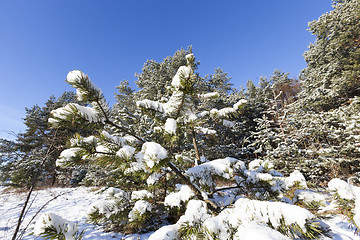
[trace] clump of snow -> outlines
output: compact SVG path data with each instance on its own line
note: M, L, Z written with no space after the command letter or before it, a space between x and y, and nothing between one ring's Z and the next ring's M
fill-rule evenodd
M195 129L197 133L201 133L207 135L215 135L217 133L216 130L211 129L202 127L196 127Z
M53 213L49 212L47 213L43 213L36 222L35 225L33 232L34 230L34 235L39 236L42 234L46 233L48 230L53 229L55 230L57 234L60 234L64 236L66 240L73 240L75 234L77 230L77 226L75 223L68 221L57 215Z
M247 181L252 183L256 183L260 181L268 182L272 180L273 180L273 176L271 174L267 173L259 173L255 171L247 171Z
M167 152L165 148L163 148L160 144L153 142L147 142L142 145L142 147L141 152L137 153L134 157L138 160L137 167L141 169L143 166L142 162L144 162L145 163L147 167L152 168L161 160L165 159L166 158L168 153Z
M152 206L149 202L142 200L138 200L140 201L137 201L132 209L129 213L128 217L130 222L134 221L140 216L144 214L146 213L144 212L150 212L152 208Z
M353 201L355 206L352 210L354 214L353 219L353 224L354 222L358 228L360 225L360 187L353 186L342 180L337 178L331 180L328 184L328 189L333 192L336 192L339 196L341 198L346 200ZM337 202L336 197L334 203L337 204Z
M203 111L199 113L198 112L198 117L201 118L202 118L209 115L209 111Z
M173 240L179 239L178 236L178 231L182 224L188 224L191 226L198 224L202 224L205 220L212 217L208 210L205 202L200 200L190 200L187 205L187 208L183 216L182 215L176 224L165 226L159 229L152 234L149 238L149 240L158 240L162 239Z
M72 83L76 83L80 81L80 79L83 79L87 77L88 76L81 71L79 70L72 70L74 71L70 71L67 75L67 79L66 77L67 82Z
M184 82L181 81L184 79L186 79L190 77L192 73L192 68L189 66L180 66L172 80L171 85L172 86L177 89L184 87Z
M247 102L247 100L246 99L242 99L240 100L235 104L233 106L234 109L237 110L242 106L246 104Z
M103 192L103 196L102 199L100 199L91 204L89 208L88 209L87 214L90 215L96 212L105 216L108 218L112 215L125 210L129 205L130 198L129 193L120 189L112 187L109 188Z
M131 159L135 152L135 148L131 146L127 145L124 146L116 152L116 155L120 157L124 157L128 159Z
M180 217L180 218L177 223L178 224L187 223L191 225L203 223L206 219L212 217L208 210L205 202L200 200L190 200L187 205L187 207L184 215Z
M70 71L67 76L66 81L75 87L77 91L76 91L78 98L79 101L85 100L86 91L85 91L77 86L77 85L82 83L82 81L86 81L88 85L89 83L91 87L91 88L95 89L98 93L99 96L102 95L102 91L92 82L88 76L79 70L72 70L74 71Z
M76 103L70 103L63 107L51 111L51 112L52 117L48 120L50 124L55 124L59 123L59 119L61 120L65 120L71 116L78 114L78 115L86 120L91 123L99 122L103 122L105 119L99 115L95 108L91 107L82 106Z
M145 100L137 101L136 104L138 108L143 107L141 108L151 109L155 110L159 112L164 112L164 109L163 104L157 101L154 101L146 99Z
M235 203L233 208L224 210L218 215L208 219L204 222L204 226L212 233L216 234L221 239L229 239L229 228L236 229L243 224L254 222L258 224L265 224L270 223L276 230L281 224L281 220L284 220L285 225L298 224L306 233L305 222L315 217L307 210L300 207L279 202L270 202L246 199L247 198L240 198Z
M187 122L194 122L198 118L196 114L195 114L190 110L188 110L187 112L186 110L185 117L184 121Z
M264 160L256 159L252 161L251 161L248 166L248 169L251 171L256 170L254 171L262 172L266 170L272 170L273 166L274 167L273 163L268 160Z
M180 207L181 205L181 203L185 203L186 202L190 199L195 196L195 195L191 189L186 185L177 184L176 186L176 190L179 192L173 192L169 194L169 195L165 197L164 205L166 206L173 207Z
M218 98L219 97L219 93L217 92L212 92L204 94L199 94L199 97L203 99L204 99Z
M301 172L297 170L296 170L290 174L290 176L285 178L285 180L286 188L290 188L295 185L297 184L302 187L305 188L307 188L307 184L305 178Z
M197 182L201 185L204 185L210 187L214 187L213 177L214 175L222 177L226 179L230 179L234 176L234 172L233 165L239 161L238 159L227 157L228 158L214 160L209 162L204 163L194 167L188 169L186 172L192 182Z
M219 110L215 109L210 110L210 116L214 118L221 118L226 117L237 112L241 106L242 106L248 102L244 99L241 99L235 104L231 107L223 108Z
M163 174L155 172L156 173L151 174L147 179L147 185L154 185L163 175Z
M192 54L187 54L185 57L187 61L187 63L188 65L194 62L195 58L195 56L191 53Z
M350 185L346 182L338 178L334 178L336 179L332 179L328 184L328 188L330 191L334 191L338 193L341 198L349 200L354 200L355 198L351 185Z
M319 203L325 206L327 202L327 199L328 195L312 191L313 190L296 190L294 194L295 194L296 200L300 200L306 203L318 202Z
M77 152L81 150L80 148L70 148L62 151L59 157L56 161L56 166L63 167L66 162L70 162L72 159L76 157Z
M148 239L149 240L174 240L178 239L178 230L179 226L176 224L172 224L174 225L170 225L164 226L159 229L152 234Z
M127 141L129 141L125 138L127 137L123 137L117 136L112 135L106 131L103 131L101 132L102 136L103 136L108 140L113 143L119 146L124 146ZM131 142L130 140L129 142Z
M164 125L165 132L167 132L169 134L174 135L176 134L177 124L176 120L172 118L168 118L165 123L165 127Z
M239 227L233 238L233 240L252 240L256 239L267 240L290 240L290 238L281 234L281 233L273 229L272 229L265 224L263 223L250 222L239 226Z
M179 90L174 90L169 100L161 106L163 106L163 113L166 115L170 115L177 112L181 106L182 104L182 98L183 100L185 93Z
M131 199L132 201L137 200L141 200L149 198L153 198L154 196L153 194L146 190L141 190L137 191L133 191L131 194Z

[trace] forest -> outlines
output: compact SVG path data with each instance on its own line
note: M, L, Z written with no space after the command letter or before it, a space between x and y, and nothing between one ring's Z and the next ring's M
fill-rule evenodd
M75 92L65 92L59 97L51 96L45 104L27 108L24 122L27 128L13 140L0 139L0 185L10 189L22 189L30 196L38 190L46 188L76 188L80 186L95 189L102 199L91 203L86 217L89 224L100 227L106 232L116 232L128 235L149 233L146 239L251 239L256 232L258 239L331 239L335 234L325 220L340 214L345 218L357 239L360 223L360 98L360 2L356 0L333 0L333 10L309 23L309 30L317 39L304 54L307 66L297 78L290 78L288 73L276 69L271 76L261 77L258 83L249 80L244 88L234 89L230 75L218 67L212 73L202 77L197 71L201 58L191 46L177 51L160 62L147 60L140 73L136 73L136 90L125 79L116 86L116 103L111 106L101 91L101 79L90 80L90 76L78 69L67 73L66 82L74 88ZM86 239L86 232L73 223L62 218L61 212L39 214L31 234L47 239Z

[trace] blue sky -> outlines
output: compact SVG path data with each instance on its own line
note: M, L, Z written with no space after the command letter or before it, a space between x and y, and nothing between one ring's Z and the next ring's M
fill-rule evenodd
M274 69L280 69L285 72L290 72L291 77L297 77L306 64L302 55L314 38L306 29L309 21L316 19L322 14L331 10L331 0L279 0L271 1L265 0L243 1L234 0L216 1L209 0L205 1L137 0L132 1L108 0L101 1L83 0L63 0L59 1L39 0L26 1L14 0L10 1L0 0L0 137L9 137L8 131L18 132L24 130L21 119L25 116L25 107L30 107L36 104L42 106L51 95L59 96L63 91L72 89L64 81L68 72L75 69L79 69L88 74L98 87L102 89L109 102L114 102L113 96L120 81L127 78L132 84L136 80L134 74L140 71L146 59L154 59L160 61L167 56L172 55L176 50L192 45L196 58L201 62L199 70L202 76L213 73L214 68L220 67L231 76L235 87L245 86L248 78L257 83L259 76L270 76Z

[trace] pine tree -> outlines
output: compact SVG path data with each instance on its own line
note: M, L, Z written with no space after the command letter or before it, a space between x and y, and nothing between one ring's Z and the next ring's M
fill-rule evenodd
M73 135L76 131L73 127L67 128L52 129L49 127L48 120L51 111L64 105L70 102L76 101L75 93L70 92L65 92L58 98L52 97L47 101L43 107L35 105L30 108L26 108L26 116L23 121L27 128L24 133L19 133L14 141L9 141L3 140L1 146L2 169L8 180L15 186L31 186L34 181L39 181L43 184L52 185L57 181L59 173L56 168L55 164L56 160L64 148L69 137Z
M305 59L308 65L303 74L304 81L303 86L304 91L300 95L302 101L299 103L303 108L316 111L327 110L338 107L349 99L360 94L360 67L359 63L360 53L360 43L359 39L360 31L360 4L358 0L333 0L333 11L324 14L317 20L315 20L309 24L309 31L316 36L316 42L310 46L308 51L305 54Z

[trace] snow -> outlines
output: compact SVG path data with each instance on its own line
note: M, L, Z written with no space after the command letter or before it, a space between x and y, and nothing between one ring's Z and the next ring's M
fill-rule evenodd
M218 109L214 109L210 110L210 116L214 118L221 118L229 116L230 114L234 114L235 112L239 110L240 107L247 103L248 102L244 99L241 99L235 104L231 107L223 108L219 110Z
M338 193L341 198L349 200L354 200L355 198L351 186L346 182L340 179L336 178L334 179L332 179L328 184L328 188L330 191L334 191Z
M177 124L176 120L172 118L168 118L165 123L165 127L164 125L165 132L167 132L169 134L174 135L176 134Z
M80 85L84 85L82 83L83 80L87 81L85 82L90 85L90 88L95 89L99 96L103 95L102 94L102 91L92 82L88 76L79 70L73 70L68 73L66 81L75 87L77 91L76 91L78 98L79 101L81 101L85 100L86 93L87 92L80 88L78 88L79 83Z
M154 196L153 194L146 190L141 190L137 191L133 191L131 194L131 198L132 202L134 200L140 200L148 198L153 198Z
M167 153L166 149L161 146L160 144L153 142L147 142L142 145L142 147L141 152L137 153L135 156L141 165L143 161L147 166L147 167L152 168L161 160L166 158L167 157Z
M342 180L340 179L336 178L331 180L328 184L328 188L329 190L337 193L340 197L340 198L348 200L352 200L355 202L355 206L353 210L354 216L353 215L353 220L357 226L360 226L360 187L353 186Z
M82 149L78 148L70 148L62 151L59 157L60 158L56 160L56 166L62 166L67 162L71 161L72 158L76 157L76 153Z
M198 181L200 185L205 185L211 187L215 184L213 181L212 176L216 175L224 178L229 179L233 177L234 171L232 167L233 165L239 161L238 159L228 157L227 158L214 160L209 162L204 163L194 167L188 169L186 172L192 182Z
M177 233L178 229L178 225L176 224L172 224L174 225L170 225L164 226L159 229L152 234L148 239L149 240L174 240L178 239L178 235Z
M135 148L131 146L127 145L124 146L116 152L116 155L120 157L124 157L128 159L131 159L135 152Z
M186 79L190 77L192 73L192 68L189 66L180 66L172 80L171 85L172 86L177 89L184 87L183 82L180 80Z
M157 101L154 101L146 99L145 100L137 101L136 104L138 108L142 107L148 109L152 109L160 112L164 112L163 104Z
M124 137L116 136L112 135L106 131L103 130L101 133L106 139L119 146L124 146L126 142L131 142L126 139L126 137Z
M40 218L43 213L53 213L60 216L67 221L78 224L79 231L85 230L84 240L96 240L100 239L105 240L111 240L115 238L121 239L125 235L111 232L105 232L99 227L86 223L87 215L87 211L90 205L95 201L103 199L103 195L96 192L94 188L77 187L79 188L51 188L42 190L34 191L30 199L33 203L29 209L20 230L27 225L36 212L54 197L58 196L57 198L49 202L29 226L23 238L25 240L29 240L34 239L34 236L28 235L32 232L36 222ZM1 191L0 196L0 239L10 239L15 229L16 223L27 194L27 192L19 193ZM141 237L142 240L148 239L146 234L145 237Z
M191 189L186 185L177 184L176 186L176 190L178 190L178 192L172 192L167 196L165 198L164 204L165 206L174 207L180 207L182 202L183 203L184 203L191 199L191 198L195 196L195 195Z
M219 97L219 93L217 92L212 92L204 94L199 94L199 97L203 99L204 99L218 98Z
M286 236L282 235L282 234L275 230L270 228L264 224L259 224L255 222L251 222L239 226L235 235L234 236L234 240L252 240L256 239L267 240L289 240L291 239Z
M228 239L230 228L235 229L244 224L250 223L263 224L271 223L274 228L276 228L280 225L280 221L283 217L286 225L290 225L296 223L303 229L307 219L312 219L314 216L307 210L300 207L279 202L270 202L246 199L247 198L240 198L235 203L233 208L225 209L217 216L207 219L204 224L210 232L219 235L219 239Z
M70 71L67 76L66 80L70 83L75 83L79 82L80 79L84 79L88 76L81 71L79 70L72 70L74 71Z
M195 59L195 56L192 54L187 54L185 57L187 61L187 65L188 64L192 63Z
M156 173L151 174L148 178L147 181L147 185L154 185L163 175L163 174L155 172Z
M207 135L213 135L217 133L216 130L211 129L207 128L199 127L197 127L195 128L197 133L201 133Z
M53 213L49 212L47 213L43 213L36 222L34 228L33 233L34 231L34 235L40 236L41 234L45 233L47 229L51 228L55 228L56 233L64 235L66 240L73 240L75 234L78 229L76 224L72 222L68 221L57 215Z
M240 100L235 104L233 106L234 109L237 110L242 106L246 104L247 102L247 100L246 99L242 99Z
M129 216L129 221L131 222L136 220L139 214L140 216L146 213L144 212L150 212L152 208L152 206L149 202L142 200L140 200L136 202L133 208L129 213L128 218Z
M101 214L103 214L108 218L112 215L124 210L127 206L128 208L130 198L128 193L120 189L112 187L110 187L101 194L100 193L101 198L94 202L90 204L86 214L90 215L97 212Z
M35 191L29 201L33 202L24 220L23 228L43 205L55 196L60 195L59 197L49 202L30 225L23 238L25 240L35 239L30 234L43 213L50 214L55 214L70 223L78 224L79 231L85 230L84 240L110 240L114 239L141 240L177 239L180 221L179 223L162 227L153 233L125 235L120 233L108 232L104 232L100 227L86 223L88 207L96 201L115 196L127 194L120 189L116 188L101 189L97 191L93 188L78 187L76 188L54 188ZM217 216L210 218L204 204L197 200L190 200L183 220L198 221L203 221L203 225L207 227L210 231L218 234L220 239L227 239L228 237L226 230L230 226L236 227L235 239L244 239L248 240L255 239L289 239L281 235L266 227L263 222L269 220L276 223L276 219L284 213L289 223L299 221L299 219L310 215L299 207L283 203L273 203L244 199L239 199L232 208L228 208L224 210ZM7 190L3 187L0 187L0 227L0 239L11 239L19 215L27 192L19 193ZM358 237L354 235L354 228L349 227L349 222L347 222L343 216L335 216L329 219L323 221L332 229L334 240L344 240L357 239ZM252 206L256 207L262 211L255 211ZM325 240L330 239L324 236L319 239ZM356 193L358 188L354 188Z
M285 178L285 183L287 188L291 188L293 186L297 184L300 184L298 185L304 188L307 188L307 186L305 178L301 172L297 170L296 170L290 174L290 176Z
M326 205L328 196L328 194L324 194L315 192L311 190L296 190L295 193L294 193L297 200L300 200L306 203L318 202L319 203L323 205Z
M76 103L70 103L63 107L59 108L51 111L51 113L52 117L48 119L49 123L55 124L59 122L59 120L57 119L65 120L70 116L72 116L77 113L78 114L85 119L91 123L99 122L103 122L105 120L101 117L100 117L98 112L92 107L90 107L82 106Z
M191 225L198 224L203 222L207 219L213 216L208 212L208 210L205 202L200 200L190 200L187 205L187 208L184 215L180 217L180 218L177 223L177 224L188 223Z

